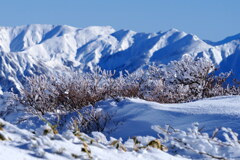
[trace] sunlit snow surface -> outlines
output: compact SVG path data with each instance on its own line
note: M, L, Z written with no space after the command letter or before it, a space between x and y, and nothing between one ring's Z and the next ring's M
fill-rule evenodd
M100 105L102 107L106 110L115 114L114 120L118 121L122 121L121 125L110 135L116 137L121 137L126 139L130 136L139 135L149 135L156 136L156 133L150 129L152 125L159 125L163 126L168 124L179 129L185 129L191 126L191 124L195 122L199 122L201 126L205 126L204 130L209 132L213 130L218 127L228 127L232 128L236 132L240 133L240 129L238 124L240 123L240 96L230 96L226 97L220 97L212 98L201 100L195 102L176 104L161 104L153 102L150 102L139 99L126 99L119 102L115 102L111 100Z
M90 159L86 153L81 151L83 145L82 141L78 139L71 133L67 132L61 135L57 134L55 135L51 134L45 135L42 134L43 130L44 129L48 128L45 126L39 129L36 135L31 133L26 130L20 129L0 119L0 123L5 125L3 129L0 133L8 139L0 142L0 154L1 160L5 160L16 159L21 160L44 159L54 160L57 159L61 160L76 159ZM148 150L143 150L139 152L128 151L126 152L117 150L116 148L107 145L111 141L102 142L99 138L95 138L96 142L89 146L93 159L106 160L123 160L134 159L147 160L145 159L154 160L165 160L170 159L175 160L182 160L185 158L178 158L170 155L162 151L156 149ZM95 133L95 137L101 137L101 133Z
M101 142L94 145L90 145L91 155L97 159L149 159L149 160L156 159L164 160L177 159L183 159L156 149L146 150L142 150L138 152L132 151L120 151L113 147L107 146L111 141L110 137L118 138L123 137L123 142L127 146L133 145L132 141L127 139L136 136L143 136L144 140L158 138L157 133L150 128L154 125L164 126L167 124L175 128L183 130L191 127L193 122L199 122L200 126L204 126L203 132L211 134L214 129L218 127L229 127L235 132L240 133L239 125L240 121L240 96L228 96L224 97L218 97L206 99L188 103L174 104L161 104L153 102L150 102L139 99L128 99L106 100L98 103L98 107L113 114L113 121L119 122L116 128L111 133L107 132L108 128L112 128L111 124L108 125L105 133L107 140L99 133L93 134L96 140ZM37 121L33 121L25 124L26 129L27 128L26 124L33 125L27 127L36 129L36 135L29 131L24 130L23 125L18 125L21 129L5 121L0 121L6 125L0 133L1 133L11 140L9 140L0 142L0 155L3 160L19 158L20 159L74 159L70 154L75 154L81 156L81 158L88 158L86 154L81 152L82 143L77 138L73 136L71 132L65 132L60 135L52 135L45 136L40 132L45 128L44 123L37 123ZM5 118L10 122L15 123L15 120L21 116L20 112L16 113L11 113ZM63 155L57 153L63 150L64 149ZM235 155L239 155L236 149ZM231 156L231 153L226 154ZM185 154L184 157L189 157ZM191 158L198 158L196 157L190 157ZM205 148L208 146L202 146Z

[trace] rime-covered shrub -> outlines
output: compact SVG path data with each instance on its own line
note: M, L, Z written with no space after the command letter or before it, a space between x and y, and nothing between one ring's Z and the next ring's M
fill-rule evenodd
M18 99L25 107L26 105L26 110L36 115L41 119L47 123L52 124L57 124L57 129L61 129L60 123L63 126L66 120L64 115L70 112L75 112L79 114L77 116L73 116L73 120L77 122L80 130L86 133L89 133L93 131L103 131L107 123L111 117L108 113L98 112L98 110L93 107L95 103L99 101L113 96L116 94L114 90L115 86L113 86L115 79L112 78L112 74L113 73L99 70L93 73L71 73L64 75L52 76L48 76L44 75L28 78L28 84L22 91L22 95ZM43 115L49 112L59 115L59 118L50 122L45 119Z
M93 131L103 132L107 124L108 124L112 117L108 112L104 112L104 111L100 109L96 109L92 107L85 107L85 108L79 111L77 111L77 116L72 116L71 119L70 123L68 124L68 128L72 130L76 135L78 132L82 132L90 134Z
M186 55L181 61L171 61L168 65L160 67L153 65L146 70L143 75L138 77L142 77L142 81L140 85L140 95L142 95L143 99L165 103L173 103L186 102L195 100L205 98L216 96L239 94L239 87L236 85L232 85L226 84L226 81L232 73L222 73L219 75L214 75L215 68L211 61L204 58L200 58L194 59Z
M114 72L108 71L103 71L98 68L94 71L90 73L69 73L64 75L52 76L43 75L29 78L28 81L28 85L23 89L20 101L22 104L26 105L31 112L37 112L43 114L47 112L67 112L82 108L89 105L94 106L96 102L109 98L126 97L136 97L151 101L156 101L162 103L173 103L186 102L209 97L226 95L239 94L240 92L239 85L231 86L226 84L226 80L230 75L230 73L223 73L219 75L214 75L214 66L209 60L202 58L194 59L186 55L181 61L173 61L164 66L151 65L146 68L148 69L142 69L130 74L126 70L125 74L120 73L120 76L114 78Z
M95 105L99 101L111 98L118 100L119 97L136 97L150 101L154 101L162 103L174 103L187 102L209 97L227 95L235 95L240 93L239 85L231 86L224 83L230 75L230 73L223 73L217 76L213 73L215 69L211 62L203 58L193 59L187 56L180 61L173 61L164 66L150 65L145 68L130 74L129 72L120 73L118 77L114 77L114 72L108 71L103 71L98 68L94 71L90 73L79 73L71 72L55 76L42 75L28 78L28 83L22 91L21 95L18 99L29 112L38 115L41 119L45 113L51 112L58 115L63 115L70 112L75 112L80 113L71 121L77 124L78 128L85 133L89 133L92 131L103 131L106 125L111 119L111 114L96 111L98 111ZM8 111L0 112L0 114L4 114ZM59 124L58 122L53 124Z
M37 112L41 114L45 114L47 112L65 112L74 111L82 108L89 105L93 105L97 102L113 95L116 94L114 90L113 81L116 81L112 78L112 74L104 71L99 71L92 73L83 73L85 74L77 73L71 73L71 75L49 76L44 75L28 78L28 85L22 90L22 94L19 99L21 103L27 106L29 111L33 113Z

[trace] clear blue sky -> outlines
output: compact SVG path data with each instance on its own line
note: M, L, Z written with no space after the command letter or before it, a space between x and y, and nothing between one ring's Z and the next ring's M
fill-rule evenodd
M0 26L12 26L28 24L65 24L81 28L92 25L108 25L112 26L116 29L129 29L140 32L152 32L165 31L171 28L176 28L182 31L195 34L201 38L215 41L220 40L228 36L240 33L240 0L0 0Z

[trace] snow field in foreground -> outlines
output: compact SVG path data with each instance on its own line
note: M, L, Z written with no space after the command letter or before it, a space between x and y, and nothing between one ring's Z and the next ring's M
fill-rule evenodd
M8 121L1 120L0 124L4 124L0 128L0 133L5 140L0 142L0 155L1 159L23 159L89 159L93 156L93 159L150 159L148 160L156 159L171 160L188 158L191 159L214 159L218 158L235 160L240 158L240 147L238 137L239 130L240 100L240 96L227 96L225 97L218 97L206 99L188 103L176 104L162 104L136 99L129 98L118 101L109 99L98 103L97 106L103 110L113 114L112 120L119 123L115 130L111 132L93 132L90 137L82 133L79 135L75 135L69 130L60 134L53 134L49 126L45 125L34 118L30 118L25 122L16 126L10 123L16 123L16 117L20 117L25 114L19 112L11 113L4 119ZM167 153L158 149L149 147L148 143L158 138L162 144L168 148ZM112 127L110 122L105 131ZM137 147L133 136L137 137ZM46 130L49 130L46 135Z

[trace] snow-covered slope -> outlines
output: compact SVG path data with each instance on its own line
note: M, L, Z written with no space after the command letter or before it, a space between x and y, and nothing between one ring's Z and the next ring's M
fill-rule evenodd
M116 138L121 137L126 139L135 135L147 135L156 136L156 134L151 128L152 125L159 125L163 126L167 124L179 129L185 129L191 126L191 124L195 122L199 122L206 132L212 132L215 128L220 127L229 127L238 133L240 133L240 130L238 126L240 122L240 96L228 96L224 97L219 97L211 98L200 100L194 102L175 104L161 104L154 102L149 102L144 100L138 99L126 99L118 102L111 100L99 103L99 106L111 113L114 113L114 120L118 122L123 122L110 135L116 137Z
M23 114L23 112L14 111L4 116L5 121L0 118L0 140L4 140L0 142L0 156L2 160L13 159L51 159L90 159L86 152L81 151L85 144L91 152L90 155L94 159L112 159L117 160L123 159L130 160L134 159L165 160L181 160L185 158L200 160L204 159L208 160L217 159L212 157L218 157L218 159L224 159L235 160L239 159L240 153L239 133L240 133L239 125L240 121L240 96L228 96L224 97L218 97L206 99L188 103L174 104L162 104L131 98L114 100L110 99L97 103L99 107L113 116L104 131L108 135L107 138L100 132L93 132L91 137L82 133L78 135L70 129L59 134L53 134L51 128L42 121L29 113ZM158 149L149 147L136 150L136 145L133 137L137 138L137 144L145 146L152 140L160 139L161 143L168 147L168 151L164 152ZM163 139L162 138L167 135L161 134L159 126L164 127L166 124L176 129L166 131L170 134ZM126 148L126 152L112 143L117 141ZM0 101L2 106L7 106L4 99ZM219 128L219 132L213 132L215 128ZM172 131L176 132L171 134Z
M231 37L219 42L202 41L195 35L189 34L173 29L165 32L151 33L139 33L129 30L121 30L117 31L109 26L93 26L81 29L64 25L26 25L28 26L6 27L0 27L0 85L3 91L8 91L12 89L17 91L20 86L25 81L25 77L34 74L39 74L54 71L61 71L66 69L86 71L98 66L108 70L127 70L132 72L146 64L154 62L165 64L172 60L179 60L183 55L188 54L193 57L202 56L209 58L216 64L220 64L221 71L232 69L238 74L240 72L237 66L239 54L239 48L240 40L238 35ZM228 64L233 59L237 59L234 63Z
M239 148L240 148L239 137L240 129L239 131L240 115L240 96L230 96L226 97L220 97L210 98L188 103L174 104L161 104L153 102L150 102L139 99L126 99L118 102L110 100L98 105L114 115L112 120L119 123L116 129L111 132L109 136L119 137L123 137L124 140L137 135L146 136L144 135L157 136L155 131L159 131L158 137L165 137L161 141L165 143L169 149L168 153L175 155L176 154L192 159L204 159L208 160L221 159L238 160L240 155Z

